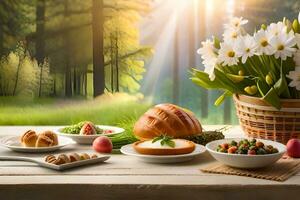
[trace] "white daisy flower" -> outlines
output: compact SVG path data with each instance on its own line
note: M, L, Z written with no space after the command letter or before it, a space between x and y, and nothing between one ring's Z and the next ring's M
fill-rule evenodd
M216 49L214 46L214 44L212 40L208 39L200 44L202 44L202 47L197 50L197 53L200 54L202 59L213 57L215 55Z
M243 18L243 17L235 17L231 18L228 24L224 24L225 29L234 29L238 30L239 29L244 25L248 23L248 20L244 19Z
M232 44L228 43L221 43L220 45L221 47L219 51L218 60L223 66L230 65L228 66L236 65L238 63L239 59L238 60L238 55Z
M203 59L204 71L205 72L209 75L210 80L212 80L212 82L215 78L214 69L217 64L217 53L216 55L217 50L214 46L214 44L212 40L207 39L207 40L201 43L202 45L202 47L197 50L197 53L200 54L202 59Z
M241 34L239 30L235 29L226 29L223 34L223 40L227 42L228 43L233 42L231 43L235 43Z
M257 45L254 39L254 38L249 35L245 35L247 36L240 37L237 41L236 46L236 50L239 57L242 57L242 63L244 64L246 61L248 57L252 57L254 55L257 48Z
M254 34L254 40L255 40L257 44L256 55L261 55L263 54L270 55L274 54L276 50L271 46L269 42L271 38L269 37L263 29L260 30Z
M295 65L296 67L300 67L300 50L297 50L294 54L293 61L294 59Z
M290 71L288 75L286 76L291 79L291 82L289 84L290 87L296 87L297 90L300 91L300 67L296 67L295 70L296 71Z
M267 28L266 33L269 37L276 36L281 33L284 32L282 33L287 33L287 27L284 23L280 21L281 22L275 23L271 23Z
M208 74L211 81L213 81L215 78L214 70L218 60L217 61L217 56L213 57L208 60L205 60L202 62L204 66L204 72Z
M284 32L279 33L278 35L271 38L270 41L270 45L276 50L274 55L276 59L280 57L282 60L286 60L287 57L291 57L296 50L297 49L293 47L297 44L296 43L295 37L292 31L290 31L289 34L288 34Z

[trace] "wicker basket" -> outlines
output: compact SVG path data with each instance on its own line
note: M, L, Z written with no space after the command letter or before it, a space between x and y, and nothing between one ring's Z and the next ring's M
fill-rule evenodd
M273 107L264 102L262 99L256 97L252 97L244 95L234 95L234 100L236 107L237 115L239 119L240 124L242 128L247 135L249 137L267 139L279 142L286 144L289 139L294 138L300 138L300 99L289 99L281 100L282 108L281 110L277 110Z

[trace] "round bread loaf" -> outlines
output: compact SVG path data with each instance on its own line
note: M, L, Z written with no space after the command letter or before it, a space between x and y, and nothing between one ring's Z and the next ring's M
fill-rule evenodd
M141 140L147 140L164 134L176 138L183 138L190 135L201 134L202 132L202 128L200 123L192 112L186 110L178 106L171 104L159 104L150 109L143 115L139 119L135 124L133 132L134 132L135 136Z

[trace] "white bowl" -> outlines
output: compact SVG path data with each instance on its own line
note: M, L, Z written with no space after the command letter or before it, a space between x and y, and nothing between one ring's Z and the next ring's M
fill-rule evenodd
M270 165L274 163L281 158L286 151L286 146L280 143L268 140L258 139L256 140L262 142L266 145L271 145L276 148L277 148L279 152L278 153L261 155L255 155L235 154L231 154L219 152L216 150L218 146L219 145L225 143L229 143L233 140L237 141L238 142L246 138L229 138L227 139L218 140L210 142L206 146L206 148L213 157L218 161L224 164L232 167L241 168L249 168L247 169L256 168L261 168Z
M125 131L123 130L125 129L113 126L97 125L95 125L101 129L106 130L111 130L114 132L110 133L103 134L91 135L83 135L75 134L63 133L61 130L64 128L60 128L54 131L56 134L67 137L71 138L71 139L80 144L92 144L95 139L100 136L110 136L119 134Z

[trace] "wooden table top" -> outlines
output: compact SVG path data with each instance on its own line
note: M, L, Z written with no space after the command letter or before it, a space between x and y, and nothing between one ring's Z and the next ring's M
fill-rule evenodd
M273 197L273 199L278 199L300 193L300 173L283 182L279 182L236 176L202 173L199 169L216 161L207 153L191 161L185 163L171 164L154 164L142 162L133 157L120 154L112 154L110 159L106 163L79 168L60 172L39 167L33 163L9 161L0 161L0 197L6 196L6 199L17 199L21 197L25 199L40 199L41 195L48 194L42 199L52 199L60 194L66 199L76 199L89 197L89 199L97 199L102 196L105 199L117 199L125 196L128 197L149 199L174 197L176 199L185 199L188 195L190 199L199 199L200 196L210 199L223 199L223 197L249 197L253 196L256 200L257 195L261 195L261 197ZM59 127L49 126L2 126L0 129L0 136L11 135L19 135L30 128L38 131L55 129ZM90 145L73 145L62 149L62 152L75 152L79 150L89 152L93 150ZM234 126L225 132L225 137L242 137L243 133L239 126ZM13 152L3 147L0 147L0 155L15 155L28 156L27 154ZM205 130L220 128L220 126L206 126ZM41 154L29 154L31 157L43 155ZM32 191L36 191L36 197L32 195Z

